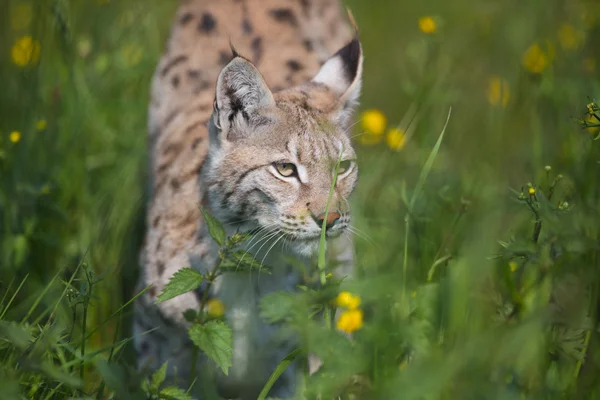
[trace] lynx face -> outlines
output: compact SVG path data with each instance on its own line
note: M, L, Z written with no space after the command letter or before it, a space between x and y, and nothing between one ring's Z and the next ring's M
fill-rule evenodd
M212 209L223 222L248 230L252 229L266 237L265 241L275 246L278 242L307 257L317 251L324 220L328 239L340 235L349 226L350 214L348 196L352 193L358 174L354 151L348 133L350 116L360 90L360 75L362 67L362 56L359 42L356 38L326 62L311 82L274 94L270 91L258 70L247 59L237 56L223 69L218 79L213 113L210 126L211 139L209 161L205 177ZM337 171L337 178L332 192L331 188ZM325 215L329 199L329 213Z

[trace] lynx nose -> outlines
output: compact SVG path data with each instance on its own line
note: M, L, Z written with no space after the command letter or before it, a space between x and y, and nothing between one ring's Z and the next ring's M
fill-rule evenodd
M327 215L326 226L326 230L328 230L334 226L340 218L342 216L337 212L329 212ZM325 218L325 213L323 213L318 216L313 216L314 219L316 223L321 227Z

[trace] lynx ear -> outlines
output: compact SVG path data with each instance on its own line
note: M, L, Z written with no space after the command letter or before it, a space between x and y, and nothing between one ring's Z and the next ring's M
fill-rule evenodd
M224 67L219 76L217 82L213 118L213 122L222 135L229 140L247 135L249 131L265 122L265 116L261 115L260 110L275 105L273 96L261 74L251 62L234 53L234 58Z
M352 41L342 48L325 62L317 74L312 80L313 82L323 84L339 96L338 101L339 105L333 113L333 119L342 124L347 124L358 101L360 95L363 59L362 48L357 34Z

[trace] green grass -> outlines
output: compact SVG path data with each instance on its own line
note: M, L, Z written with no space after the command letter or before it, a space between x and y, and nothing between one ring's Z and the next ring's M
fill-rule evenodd
M306 394L349 399L600 398L600 337L598 333L600 222L600 144L572 119L584 116L589 99L600 93L599 67L600 7L593 1L494 1L474 0L411 2L350 0L365 51L363 107L379 109L387 115L389 127L397 126L408 133L404 148L395 152L384 143L363 146L361 123L354 128L361 178L352 202L358 279L343 282L341 288L361 297L365 325L349 339L308 316L337 294L338 286L279 299L283 309L270 310L302 332L302 344L321 356L325 368L306 381ZM108 1L52 0L0 2L0 74L3 86L0 99L0 393L7 399L105 398L114 392L118 398L144 398L143 392L159 394L133 366L129 325L137 271L137 255L144 226L146 113L150 79L166 38L176 2L153 0ZM40 62L23 67L14 64L10 51L17 40L29 34L40 43ZM543 73L532 73L522 63L528 48L538 42L547 56ZM491 104L487 91L494 76L510 94L506 105ZM419 31L417 20L433 15L439 31L430 36ZM10 142L12 131L20 131L20 141Z

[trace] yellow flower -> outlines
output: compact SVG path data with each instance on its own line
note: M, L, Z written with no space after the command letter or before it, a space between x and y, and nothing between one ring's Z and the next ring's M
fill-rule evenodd
M360 296L353 296L350 292L344 291L339 293L335 300L335 304L339 307L343 307L351 310L355 310L360 306L361 300Z
M424 16L424 17L419 18L418 23L419 28L423 33L427 34L431 34L436 32L437 30L437 25L435 21L432 17L428 16Z
M21 133L18 131L12 131L9 136L9 139L12 143L16 143L20 141L21 137Z
M590 124L599 124L600 122L595 116L595 115L591 113L587 113L584 118L585 121ZM584 129L590 134L595 134L599 132L600 130L600 126L591 126L593 127L588 127Z
M42 186L41 191L42 194L46 195L50 193L50 186L48 184L44 184L46 185Z
M515 272L518 267L518 264L514 261L510 261L508 265L509 265L509 268L511 272Z
M30 3L21 3L14 6L10 8L10 22L12 30L22 30L28 28L32 20L32 7Z
M392 128L387 132L386 139L386 143L390 149L398 151L403 149L406 141L406 137L405 132L397 128Z
M560 43L564 50L576 50L580 48L583 43L585 36L584 32L575 29L572 25L568 24L563 24L559 29L557 34Z
M503 108L507 105L510 98L510 91L508 82L504 79L498 76L492 76L489 80L488 84L487 95L488 102L492 105L495 106L501 105Z
M17 65L22 67L26 66L30 64L34 64L38 62L40 55L40 44L38 41L27 35L20 38L16 41L12 48L11 53L12 61Z
M528 70L533 73L537 74L541 74L549 65L551 56L550 51L546 53L537 42L528 48L525 52L522 59L523 66Z
M219 318L223 316L225 312L225 307L223 303L218 299L214 298L212 298L207 301L206 306L206 311L208 315L209 316L213 318Z
M336 324L337 329L344 332L349 333L355 332L363 326L363 311L359 309L345 311L341 314Z
M38 120L36 124L36 127L38 131L42 131L46 129L47 125L47 124L46 120L42 119L40 120Z
M363 112L361 118L361 123L362 127L366 133L373 135L382 135L386 127L387 121L386 117L380 110L372 109Z
M535 188L531 187L528 190L529 195L535 195L536 191Z

